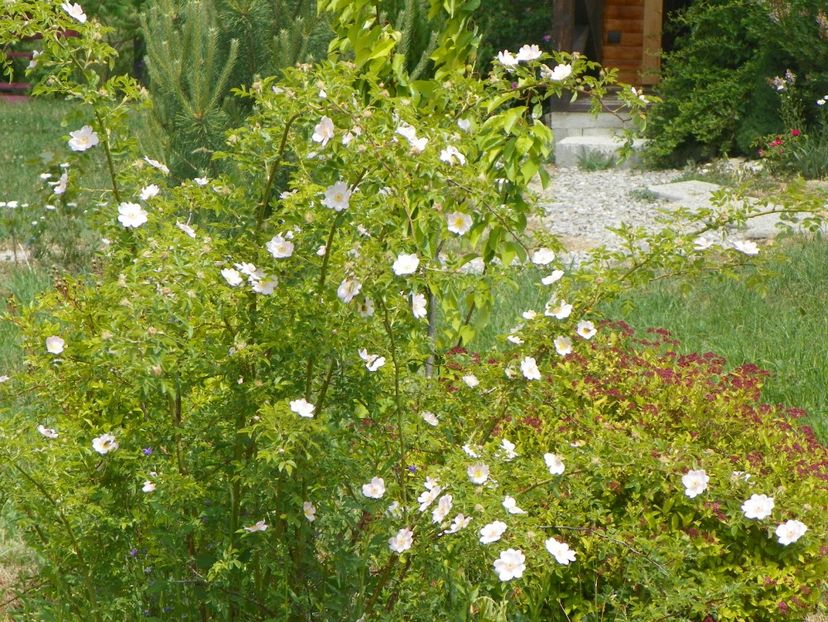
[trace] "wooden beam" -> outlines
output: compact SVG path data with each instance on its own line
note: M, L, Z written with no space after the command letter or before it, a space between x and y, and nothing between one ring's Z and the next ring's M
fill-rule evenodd
M660 63L662 49L661 45L663 16L663 0L644 0L643 33L643 53L640 74L641 84L654 84L659 81Z
M575 14L575 9L574 0L553 0L554 4L553 13L553 43L559 51L572 51L574 36Z

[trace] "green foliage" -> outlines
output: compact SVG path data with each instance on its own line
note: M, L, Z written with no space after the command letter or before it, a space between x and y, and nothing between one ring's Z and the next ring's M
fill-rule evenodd
M786 136L778 135L766 137L765 147L760 150L760 154L771 172L784 175L799 175L806 179L822 179L828 176L828 129L823 125L812 132L804 133L797 129L793 129Z
M601 171L614 168L617 164L615 155L611 153L605 153L599 150L583 149L581 154L578 157L578 168L584 171Z
M506 49L516 52L524 44L537 44L542 47L550 45L553 22L551 2L542 3L535 0L487 0L484 10L478 11L477 22L482 36L478 68L483 74L490 69L490 64L499 51Z
M282 69L319 55L324 46L325 24L315 13L315 3L308 0L279 0L275 3L265 0L154 0L142 21L147 43L147 57L154 117L160 128L167 159L175 176L183 179L205 174L216 175L219 171L212 157L229 129L238 125L251 110L229 96L230 88L251 85L258 76L276 74Z
M444 24L433 53L433 79L411 80L395 47L401 33L380 21L375 2L331 0L324 6L337 30L329 62L289 68L237 91L253 111L218 153L223 175L178 183L163 163L142 156L123 109L143 96L131 79L100 82L94 59L112 57L94 22L82 25L78 42L52 51L46 92L64 92L84 102L99 143L67 155L72 168L85 157L106 159L111 184L91 220L110 242L95 273L67 280L33 304L5 317L22 333L26 368L0 385L0 486L18 514L17 525L41 561L37 582L21 597L20 618L55 620L431 620L435 619L546 620L559 616L664 619L772 620L782 601L799 613L822 597L825 489L794 444L810 442L756 402L757 375L748 369L727 377L709 360L677 360L655 345L639 348L610 326L594 331L588 319L599 301L664 270L706 270L740 261L731 249L727 262L693 249L694 236L669 228L656 235L620 228L628 253L597 252L593 269L556 282L546 308L517 333L523 342L503 357L480 358L457 349L485 325L514 261L561 269L554 240L526 236L527 221L537 213L526 192L551 150L551 133L540 121L544 100L573 91L600 96L609 85L592 62L563 54L496 68L485 82L470 76L477 38L466 28L478 2L430 2L429 18ZM71 22L56 2L23 7L48 40ZM778 509L765 521L746 520L739 506L753 491L774 495ZM748 207L699 213L697 226L718 230L747 216ZM702 499L687 499L681 477L694 467L710 473L710 489ZM810 530L796 542L783 547L772 535L777 521L800 518ZM510 578L495 564L509 546L527 557ZM576 555L570 566L548 554L552 536L568 543ZM480 544L479 529L499 519L508 529L489 545ZM566 80L548 80L548 61L572 66ZM17 34L18 25L0 22L0 39ZM637 115L643 102L629 89L622 90ZM733 468L751 471L752 480L731 479ZM474 259L484 266L480 275L466 269ZM438 306L446 323L432 321Z
M668 54L664 62L663 79L656 91L664 100L653 108L650 123L650 158L662 164L682 164L688 159L704 159L725 153L739 153L752 155L758 138L785 128L771 82L790 71L799 76L799 95L808 105L809 116L813 114L812 103L828 89L828 74L825 69L828 58L828 30L823 3L817 0L760 3L743 0L704 0L692 4L674 20L680 34L675 51Z

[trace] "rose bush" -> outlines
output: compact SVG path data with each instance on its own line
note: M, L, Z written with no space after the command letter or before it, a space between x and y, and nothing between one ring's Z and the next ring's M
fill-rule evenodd
M530 46L502 55L486 82L469 77L465 60L475 41L468 22L477 3L432 3L432 12L446 11L431 81L410 81L394 52L396 32L378 22L372 2L334 0L323 5L339 30L329 62L287 70L282 80L264 78L241 93L254 107L246 125L227 134L225 177L170 184L168 166L137 151L123 123L138 89L125 77L98 83L95 59L111 57L95 21L78 21L78 6L20 1L7 5L31 21L3 23L2 37L19 36L32 27L46 34L44 66L54 72L42 89L76 96L89 106L84 155L106 158L112 183L91 218L107 240L98 273L65 281L13 320L25 337L26 370L0 385L0 482L20 517L19 526L42 560L38 581L22 596L21 619L363 620L498 619L537 620L607 616L641 619L773 619L781 605L803 610L820 599L826 493L810 462L794 452L800 433L776 428L781 414L756 404L755 376L726 375L710 361L675 361L654 344L631 344L621 329L599 325L588 316L600 296L661 266L686 265L700 271L721 260L694 246L695 235L629 233L635 267L611 263L576 287L555 254L556 242L524 234L534 208L526 189L548 153L550 133L539 120L543 99L570 90L601 94L606 83L584 74L593 64L567 55L550 56ZM480 358L452 347L469 341L491 308L493 293L510 285L516 260L548 268L549 303L511 333L507 354ZM82 33L76 44L49 35L71 23ZM754 493L768 496L750 515L739 509ZM738 248L720 252L733 259L750 253ZM467 269L478 258L482 275Z

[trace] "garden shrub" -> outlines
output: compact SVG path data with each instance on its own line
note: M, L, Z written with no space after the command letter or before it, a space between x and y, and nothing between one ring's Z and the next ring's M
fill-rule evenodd
M704 159L727 153L755 155L758 138L784 130L779 104L774 95L772 81L790 71L799 77L799 96L808 106L808 121L814 119L813 102L828 91L828 74L825 69L828 58L828 24L823 3L816 0L796 0L792 2L752 2L740 0L704 0L692 4L674 17L674 27L680 32L675 49L664 58L662 80L656 90L662 101L655 105L650 116L650 159L663 164L684 164L687 159Z
M813 609L824 593L822 448L808 444L813 461L787 451L810 442L799 430L774 428L783 414L756 403L756 374L724 375L715 360L675 360L657 344L631 344L621 327L597 326L588 318L601 296L660 267L688 265L702 271L753 252L745 243L711 255L694 248L694 235L628 233L633 265L610 261L577 289L554 252L555 240L525 236L526 222L536 212L526 190L549 152L551 135L539 120L544 99L571 89L601 95L608 84L586 74L597 67L580 57L556 54L554 78L540 49L520 49L520 59L503 54L486 82L469 77L475 41L467 26L477 2L430 3L431 17L444 24L433 53L435 79L411 80L394 48L400 34L380 20L370 0L329 0L324 4L338 33L328 62L291 68L239 91L253 111L243 126L229 132L220 156L226 174L175 182L165 164L143 155L127 131L125 103L142 98L135 81L117 77L97 84L92 61L112 53L85 21L76 48L46 37L44 66L54 73L41 88L74 96L87 104L90 125L70 134L71 163L85 156L106 158L113 183L92 217L106 241L96 273L64 281L18 315L8 315L23 334L26 370L0 382L0 486L12 504L27 542L39 555L38 579L21 595L20 620L371 620L616 618L698 620L772 620L783 606L795 612ZM492 307L493 292L512 279L515 260L549 269L550 302L513 331L506 355L472 355L452 347L469 341ZM0 23L0 41L36 28L49 34L77 21L79 7L54 3L6 5L32 21ZM775 510L765 517L766 499L744 517L741 507L755 493L774 497ZM75 81L67 63L83 66L88 83ZM642 101L627 87L621 91L636 112ZM466 268L482 259L482 275Z

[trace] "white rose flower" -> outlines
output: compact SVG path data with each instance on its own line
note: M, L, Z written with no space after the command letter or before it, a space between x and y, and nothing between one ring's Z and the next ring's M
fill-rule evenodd
M538 45L532 44L534 45L525 45L521 47L518 51L516 58L519 62L522 61L530 61L535 60L541 57L542 53Z
M541 76L542 78L554 81L563 81L571 75L572 71L572 66L568 64L558 64L551 70L545 65L541 65Z
M549 285L553 284L561 279L564 275L564 271L559 269L553 271L550 275L542 278L541 281L543 285Z
M732 247L739 252L751 256L756 256L759 252L759 248L756 243L748 240L733 240L731 243Z
M142 188L139 197L142 201L146 201L153 198L159 194L160 190L159 186L155 184L151 184Z
M378 477L374 477L370 482L362 486L362 491L363 495L369 498L378 499L382 498L385 493L385 484L383 478Z
M274 258L279 259L287 258L291 257L294 251L294 244L290 240L279 234L266 243L266 248L268 251Z
M694 241L694 249L698 251L702 251L707 249L714 245L715 241L714 239L703 235L697 237Z
M81 129L70 132L70 140L68 141L68 145L71 150L77 152L83 152L99 144L98 136L90 126L84 125Z
M445 520L452 508L453 504L453 499L452 495L445 495L440 498L436 506L432 512L432 523L439 524Z
M776 533L779 543L785 546L795 542L803 536L808 529L805 524L797 520L789 520L777 526L775 533Z
M682 483L685 487L685 494L690 498L694 498L704 492L707 488L709 477L704 470L691 470L682 476Z
M553 475L561 475L565 470L565 466L563 462L559 456L555 454L551 453L544 453L544 460L549 471Z
M555 258L555 254L552 250L545 247L543 247L533 252L531 259L532 263L536 265L547 265L552 262Z
M593 322L586 320L580 320L577 325L576 330L577 334L584 339L588 340L592 338L597 332L593 323Z
M568 318L571 314L573 307L571 304L567 304L565 300L560 301L550 300L547 304L544 314L549 317L554 317L557 319L562 320Z
M559 336L554 339L553 343L556 351L560 356L566 356L572 353L573 349L572 345L572 341L569 337L563 336Z
M61 4L61 8L71 17L80 23L86 23L87 17L84 12L83 9L79 3L72 3L65 1Z
M501 441L500 449L502 458L507 462L512 460L518 456L516 449L516 445L512 442L505 438L504 437Z
M746 518L761 520L770 516L775 504L773 498L763 494L754 494L742 504L741 508Z
M306 519L310 522L314 522L316 518L316 513L317 511L313 503L309 501L305 501L303 504L303 513Z
M470 388L474 388L478 386L480 381L478 379L475 375L471 374L470 375L466 375L462 377L462 381Z
M237 270L230 268L226 268L221 270L221 274L222 276L230 286L235 287L243 283L244 280L242 276Z
M51 428L46 427L42 425L38 425L37 430L41 435L49 439L56 439L59 435L57 431Z
M366 349L363 348L358 351L359 357L367 364L365 365L369 372L375 372L385 364L386 360L385 358L378 355L368 353Z
M51 336L47 337L45 341L46 349L48 353L57 355L63 353L65 346L65 340L58 336Z
M157 485L153 482L148 480L143 482L142 491L145 493L150 493L155 491L157 487Z
M196 233L194 229L186 223L176 222L176 227L190 237L194 239L196 237Z
M53 189L53 193L57 195L61 195L65 193L68 183L68 172L64 171L61 175L58 181L54 185Z
M522 514L526 514L527 512L519 507L518 506L515 499L510 496L506 496L502 503L503 507L507 510L508 513L517 515Z
M92 445L94 450L99 454L104 455L117 450L119 446L115 438L112 434L106 433L92 440Z
M449 231L458 235L463 235L471 229L473 222L472 218L468 214L461 212L454 212L447 215L447 227Z
M389 548L396 553L402 553L410 549L413 544L413 533L411 529L407 528L403 528L394 536L389 541Z
M471 521L471 517L466 517L461 513L455 516L449 529L444 533L449 534L456 533L469 525Z
M350 303L356 295L358 295L361 290L362 285L358 280L345 278L340 284L337 290L337 297L344 303Z
M489 467L483 463L477 463L468 467L467 472L470 481L474 484L481 485L487 481L489 477Z
M308 402L303 398L290 401L290 410L301 417L308 418L314 417L315 407L314 405Z
M421 293L416 293L412 292L411 297L412 313L415 319L425 318L427 315L427 300L425 295Z
M527 380L537 380L541 379L541 375L534 357L525 357L520 364L521 372Z
M443 489L435 483L433 487L429 488L418 496L419 510L420 512L424 512L430 505L439 496ZM426 484L428 487L428 480Z
M522 577L526 567L524 554L519 550L511 548L501 552L499 559L494 561L494 568L500 580L503 582Z
M572 551L567 543L561 542L552 537L551 537L545 541L545 547L550 554L554 557L559 564L566 565L575 561L576 552Z
M415 153L421 153L425 148L428 142L428 138L419 138L417 137L415 128L407 124L403 123L397 128L396 133L404 137L408 141L412 151Z
M501 65L510 70L517 66L519 62L517 58L513 54L507 50L504 50L497 53L497 60Z
M398 255L392 267L394 274L398 276L403 276L415 273L419 265L419 259L416 254L407 254L403 253Z
M344 181L339 181L334 184L326 188L325 197L322 201L323 205L338 212L348 209L349 205L349 201L352 193L348 185Z
M278 283L276 277L268 275L264 275L259 279L253 280L251 287L253 292L263 295L272 295Z
M479 530L480 539L478 540L483 544L489 544L498 541L506 530L507 529L507 525L501 521L495 521L486 525Z
M466 164L466 158L455 146L448 146L440 152L439 159L447 164L452 165L456 162L461 165Z
M268 526L264 520L261 520L250 526L245 526L244 529L247 533L263 532L267 530Z
M327 116L323 116L320 121L315 127L311 138L315 142L319 143L324 147L334 136L335 127L331 119Z
M439 422L437 416L433 413L429 411L425 411L420 414L421 418L429 425L433 427L438 426Z
M135 228L139 227L147 222L147 213L138 203L123 202L118 205L118 221L126 228Z

